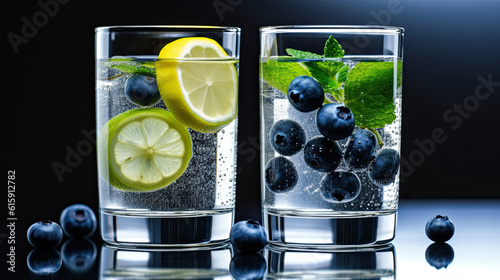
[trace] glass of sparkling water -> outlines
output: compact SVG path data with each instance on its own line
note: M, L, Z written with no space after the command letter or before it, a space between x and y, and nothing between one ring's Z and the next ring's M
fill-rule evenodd
M398 205L399 170L401 135L403 29L398 27L366 26L276 26L261 28L260 75L261 167L263 221L271 244L300 247L340 247L365 246L388 243L394 238Z
M104 241L117 245L146 246L190 246L211 244L227 241L233 221L235 197L238 81L240 29L233 27L195 26L111 26L96 28L96 109L97 143L101 234Z

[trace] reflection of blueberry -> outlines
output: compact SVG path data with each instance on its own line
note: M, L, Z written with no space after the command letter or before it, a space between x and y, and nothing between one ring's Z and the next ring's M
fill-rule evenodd
M319 171L327 172L332 171L337 168L341 161L342 156L342 152L340 146L333 140L323 137L315 137L306 143L304 150L304 159L308 166Z
M439 243L443 243L449 240L454 235L455 228L451 220L446 216L437 215L437 216L431 219L426 223L425 230L426 235L433 241Z
M27 236L29 243L36 247L45 249L52 248L59 244L63 237L63 233L61 227L56 223L49 220L43 220L33 224L29 227L27 232Z
M97 251L95 244L91 240L87 239L78 238L68 240L62 245L61 250L64 265L66 268L74 273L84 273L91 269L96 259Z
M368 167L370 162L374 156L377 140L375 134L370 131L366 130L359 130L351 136L348 143L347 147L345 151L345 161L353 170L358 171L364 170Z
M288 99L293 107L302 112L309 112L314 110L320 107L324 100L324 92L322 88L319 84L314 78L307 76L299 76L293 79L288 88Z
M27 258L27 263L28 267L33 273L40 274L50 274L58 271L62 264L62 259L60 254L57 250L53 249L33 249L29 254Z
M60 216L60 220L61 226L65 233L66 234L71 237L88 237L92 235L95 231L97 227L97 222L96 217L92 209L85 205L81 204L75 204L65 208L62 212Z
M305 142L306 136L304 131L300 124L294 121L286 119L277 121L272 127L269 134L271 144L275 151L282 155L289 156L294 154L298 152L303 146Z
M265 183L269 190L276 193L280 193L285 192L290 190L297 184L298 178L298 173L296 169L294 164L289 160L283 157L277 157L270 160L267 164L265 168Z
M230 241L233 246L240 251L249 253L253 253L258 251L264 248L267 243L267 237L265 229L256 221L251 219L244 221L240 221L234 225L231 229L230 234Z
M377 155L369 173L369 178L371 179L372 183L380 187L388 185L394 181L399 168L400 159L399 154L396 150L390 149L382 149Z
M433 266L437 269L446 268L453 261L454 257L454 251L452 247L448 244L444 243L433 243L427 247L425 254L426 261L432 266Z
M135 75L127 79L125 86L125 94L128 99L133 103L139 106L145 107L149 107L156 104L161 98L157 85L156 78L148 76L142 75Z
M351 172L340 171L336 171L325 175L320 184L320 193L323 198L328 201L333 202L342 202L342 203L350 201L357 197L360 192L361 186L360 180L356 174Z
M230 272L233 277L238 280L263 279L266 271L266 262L263 256L259 254L255 253L250 254L246 253L238 253L231 259L230 266Z
M335 103L331 103L323 106L318 110L317 117L317 126L319 131L326 137L335 140L340 140L345 138L352 134L353 129L354 131L355 123L354 116L350 109L342 104Z

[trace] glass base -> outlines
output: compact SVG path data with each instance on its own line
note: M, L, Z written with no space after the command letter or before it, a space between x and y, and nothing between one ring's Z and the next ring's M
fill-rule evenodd
M169 215L162 215L159 213L149 213L146 215L132 215L121 212L109 212L100 210L101 235L103 240L110 244L122 246L149 247L181 247L211 245L229 240L230 229L233 224L233 211L217 211L179 212Z
M386 244L394 240L397 215L395 211L386 213L382 212L369 212L365 213L361 212L351 213L347 216L314 217L308 216L292 216L288 214L281 214L277 212L264 212L263 222L268 235L269 241L272 245L305 248L330 247L334 248L345 247L353 247L370 246Z

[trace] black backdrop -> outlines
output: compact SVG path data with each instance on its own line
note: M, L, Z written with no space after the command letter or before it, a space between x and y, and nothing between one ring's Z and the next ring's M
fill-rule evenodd
M162 24L185 24L237 26L242 28L240 73L239 140L236 220L251 218L260 219L260 204L258 146L258 79L259 27L269 25L304 24L375 24L405 27L403 90L403 139L400 196L404 198L500 198L500 188L497 180L500 149L498 144L500 116L497 109L500 104L500 1L371 0L367 1L297 0L250 0L118 1L41 0L37 1L6 1L2 8L2 54L4 58L1 89L3 154L3 176L6 181L9 170L15 170L17 231L19 243L23 243L27 226L40 219L57 219L61 210L71 203L85 203L97 211L98 204L95 147L94 59L94 27L106 25ZM3 191L1 217L7 215L7 189ZM68 171L57 177L53 164L64 164ZM0 238L5 241L6 229L2 226Z

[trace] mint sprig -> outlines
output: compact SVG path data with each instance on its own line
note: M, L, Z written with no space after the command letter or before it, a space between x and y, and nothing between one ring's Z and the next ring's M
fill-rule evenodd
M108 67L110 68L117 69L125 73L134 74L144 75L154 77L156 76L156 71L155 64L150 62L142 62L129 58L112 58L108 60Z

